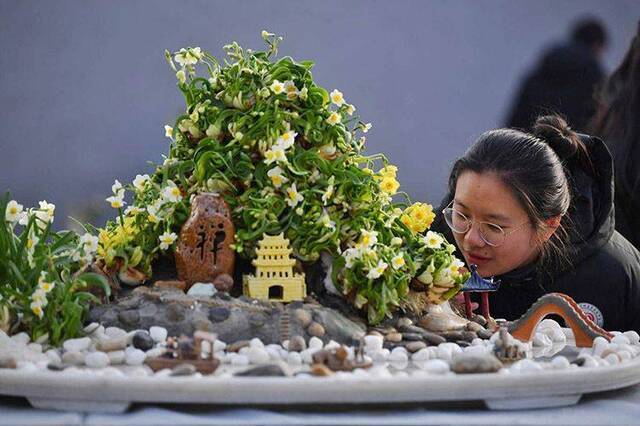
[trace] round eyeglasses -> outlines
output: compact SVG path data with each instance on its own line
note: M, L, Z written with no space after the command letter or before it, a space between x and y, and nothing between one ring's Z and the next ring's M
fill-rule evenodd
M500 226L489 222L479 221L473 221L460 212L451 207L453 200L442 212L446 222L453 232L460 234L466 234L474 223L478 225L478 233L483 242L490 246L496 247L503 244L508 236L530 223L528 221L507 232Z

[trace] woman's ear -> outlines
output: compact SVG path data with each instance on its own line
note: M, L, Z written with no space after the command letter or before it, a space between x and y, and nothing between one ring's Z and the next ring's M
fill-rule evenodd
M561 215L549 218L544 221L545 226L542 231L541 242L545 242L549 240L559 227L561 223Z

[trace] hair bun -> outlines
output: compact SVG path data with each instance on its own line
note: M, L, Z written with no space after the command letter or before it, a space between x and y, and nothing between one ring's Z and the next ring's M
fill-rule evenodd
M544 140L562 160L566 160L583 151L583 147L579 137L568 125L564 119L556 115L540 116L536 121L533 127L533 134L538 137Z

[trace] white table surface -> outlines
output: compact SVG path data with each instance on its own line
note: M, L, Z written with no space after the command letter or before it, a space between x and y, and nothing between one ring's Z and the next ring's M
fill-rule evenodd
M640 384L626 389L587 395L575 406L560 408L513 411L491 411L476 403L448 404L445 409L442 404L414 405L315 407L225 407L178 405L135 405L124 414L88 414L32 409L25 398L19 398L0 396L0 425L89 425L98 426L137 425L141 426L220 425L378 425L386 424L401 425L463 424L478 425L640 425Z

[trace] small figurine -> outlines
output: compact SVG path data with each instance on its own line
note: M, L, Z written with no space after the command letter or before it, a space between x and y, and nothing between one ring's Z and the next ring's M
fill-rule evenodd
M303 300L306 296L305 275L292 272L295 261L291 256L291 250L288 239L285 239L282 233L276 236L265 235L259 243L257 251L257 258L251 262L256 268L255 276L243 276L243 291L244 295L252 298L285 302L290 302L296 300Z
M196 282L214 282L220 274L234 275L235 255L231 245L234 241L235 230L227 204L218 194L210 193L203 193L194 197L191 207L191 214L181 229L179 241L175 253L175 258L179 279L186 282L186 290ZM220 291L228 291L226 284L223 288L216 288Z
M465 303L466 318L471 319L472 315L470 292L476 292L480 293L482 314L488 321L490 317L488 293L498 290L500 283L499 281L495 282L491 279L484 279L477 273L477 265L471 263L470 267L471 271L471 276L463 285L461 291L463 292Z
M199 372L203 374L211 374L218 368L220 361L213 356L213 346L217 335L202 331L196 331L192 338L183 335L178 338L173 337L167 338L167 344L166 351L162 356L154 357L147 357L145 363L154 371L158 371L164 369L172 369L177 366L183 364L190 364ZM209 343L209 349L207 352L203 351L202 344L205 341Z

